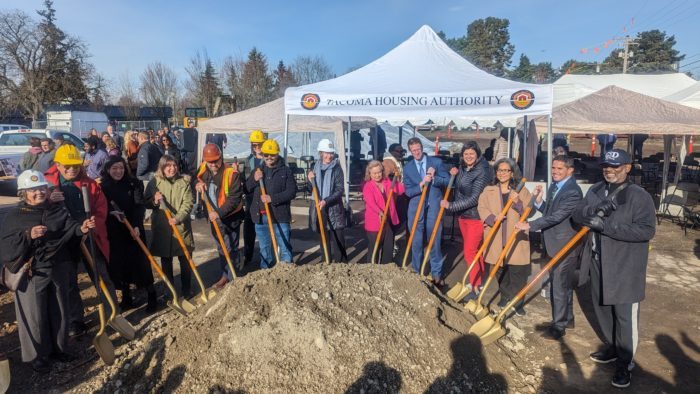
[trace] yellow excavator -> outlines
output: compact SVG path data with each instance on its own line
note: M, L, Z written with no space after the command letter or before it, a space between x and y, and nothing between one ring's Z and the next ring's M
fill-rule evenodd
M222 94L216 98L213 108L210 115L205 107L195 107L185 108L185 116L182 125L186 128L196 128L199 124L199 122L209 119L210 117L214 117L229 113L235 112L235 102L230 95ZM222 111L224 113L220 113L220 108Z

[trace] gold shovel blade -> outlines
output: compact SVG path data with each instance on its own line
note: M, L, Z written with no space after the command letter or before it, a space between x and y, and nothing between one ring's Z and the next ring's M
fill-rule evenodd
M195 303L198 305L204 305L216 296L216 291L212 289L208 289L197 297L195 299Z
M134 339L136 331L134 327L120 314L114 317L108 324L124 338L130 341Z
M469 333L473 334L480 337L485 334L495 326L498 326L493 316L486 316L471 326L469 330Z
M482 319L488 315L490 310L486 307L482 305L477 305L476 310L472 313L476 319Z
M475 300L469 300L465 306L465 308L470 314L474 315L476 310L478 309L478 305Z
M115 358L115 354L113 345L106 334L103 333L96 336L93 340L93 345L97 352L99 356L106 365L113 365Z
M489 330L479 337L481 341L484 346L488 345L496 341L502 337L506 334L505 328L498 324L497 324Z
M457 283L453 288L448 291L447 296L454 301L458 302L468 295L471 290L471 285L464 286L460 283Z
M167 301L167 305L181 315L185 316L192 312L196 310L196 307L188 301L183 298L178 299L173 301Z
M8 359L4 358L0 360L0 393L4 394L8 389L10 385L11 379L11 374L10 367Z

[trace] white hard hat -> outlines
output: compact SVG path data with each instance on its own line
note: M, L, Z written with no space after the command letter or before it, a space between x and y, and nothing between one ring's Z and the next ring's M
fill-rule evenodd
M17 189L19 190L30 189L42 186L47 186L48 184L45 179L43 174L41 172L34 170L26 170L19 175L17 179Z
M332 142L328 139L323 139L319 141L319 142L317 151L321 152L336 153L336 151L333 142Z

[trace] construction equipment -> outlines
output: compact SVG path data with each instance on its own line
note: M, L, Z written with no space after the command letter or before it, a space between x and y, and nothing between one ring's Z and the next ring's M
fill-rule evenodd
M319 198L315 178L311 181L312 187L312 191L314 202L315 207L317 215L317 220L321 236L321 240L324 253L325 261L328 264L330 264L330 260L327 242L326 237L326 230L323 222L323 218L321 210L319 206Z
M136 331L134 327L125 319L123 315L117 313L116 303L109 292L103 280L100 278L99 286L101 290L108 302L111 310L110 316L107 320L108 325L112 327L116 331L124 338L130 341L134 339ZM86 260L93 270L97 269L93 256L88 250L84 243L81 242L80 246L83 254Z
M516 229L508 239L496 262L493 266L486 282L481 291L477 300L470 300L464 308L478 319L481 319L487 315L490 311L483 304L483 298L489 286L496 275L497 272L504 262L506 257L515 243L517 237L520 232ZM520 217L519 223L525 222L529 216L533 208L534 202L532 198L526 208Z
M176 238L195 277L201 291L200 295L198 299L202 304L206 303L214 297L217 293L212 289L206 289L196 266L194 263L180 232L175 224L171 224L171 227L173 234ZM163 197L164 205L166 209L164 211L168 221L172 220L172 215L168 206Z
M589 232L590 228L584 226L568 241L530 282L526 284L510 302L503 308L495 319L491 316L487 315L470 327L469 333L478 335L483 345L487 345L497 340L506 334L506 328L502 325L508 311L524 298L528 291L555 265L575 246L577 242ZM614 203L616 196L631 183L627 182L619 185L607 198ZM598 211L596 215L603 218L604 212Z
M467 287L467 281L472 270L490 244L492 240L499 228L508 211L513 204L513 200L509 198L499 215L498 218L483 241L481 246L473 258L464 275L462 281L454 286L447 292L447 296L451 299L457 302L469 294L471 290L471 286ZM522 190L526 182L526 178L522 178L515 191L518 193Z
M214 220L211 222L215 230L216 235L222 250L228 266L231 272L232 278L237 278L236 273L229 253L225 243L219 226L218 221ZM201 194L202 201L204 201L207 212L213 212L213 209L204 191Z
M147 247L136 233L134 229L125 217L122 221L132 236L148 259L151 265L161 278L171 292L172 297L172 301L168 301L167 305L172 309L184 316L192 312L196 309L190 302L183 298L178 298L177 294L173 285L157 263ZM112 205L114 209L121 212L116 203L112 201Z
M105 332L105 315L104 306L101 302L98 306L98 311L100 322L100 328L92 343L98 354L106 365L113 365L115 360L115 355L114 346ZM89 201L89 194L86 185L82 185L82 193L85 213L87 218L91 218L91 213ZM98 300L101 300L101 287L98 285L101 281L99 271L96 266L94 270L94 284L96 291ZM95 253L94 248L94 244L92 236L92 229L88 233L88 240L90 248L90 253L94 260Z
M402 268L406 267L409 255L412 248L413 237L414 237L420 217L422 213L423 208L425 199L432 182L423 185L417 209L415 215L409 236L407 242L403 260L402 264Z
M393 179L388 194L383 211L379 229L376 237L374 246L371 258L371 263L376 263L376 255L380 244L383 237L383 233L384 227L386 223L387 218L391 201L393 197L395 186L398 179L398 171L395 170Z
M273 248L275 255L276 261L279 265L280 260L277 241L274 230L272 222L272 217L270 208L269 203L265 202L264 205L266 215ZM267 194L265 188L262 177L259 181L259 186L261 190L261 197ZM265 141L267 142L271 140Z
M187 128L196 128L199 124L200 120L201 121L207 120L209 117L206 108L200 107L194 107L190 108L185 108L185 116L183 119L183 126Z
M420 276L425 276L424 271L428 260L438 231L441 225L441 220L444 213L445 208L441 206L439 210L438 215L436 221L433 225L433 230L427 247L424 253L424 256L420 271ZM444 194L443 200L448 200L451 189L456 175L452 174L450 178L449 182ZM439 280L440 278L435 279Z

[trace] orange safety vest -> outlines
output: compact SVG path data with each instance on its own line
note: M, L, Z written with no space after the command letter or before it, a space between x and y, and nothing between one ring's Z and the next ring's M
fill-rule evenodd
M224 167L223 179L222 186L221 184L218 191L217 202L217 206L220 207L225 203L225 199L229 196L229 189L232 182L234 174L237 172L237 168L231 167ZM201 176L207 171L206 163L202 163L199 169L197 174L197 178L202 182ZM242 207L238 207L234 212L237 212Z

